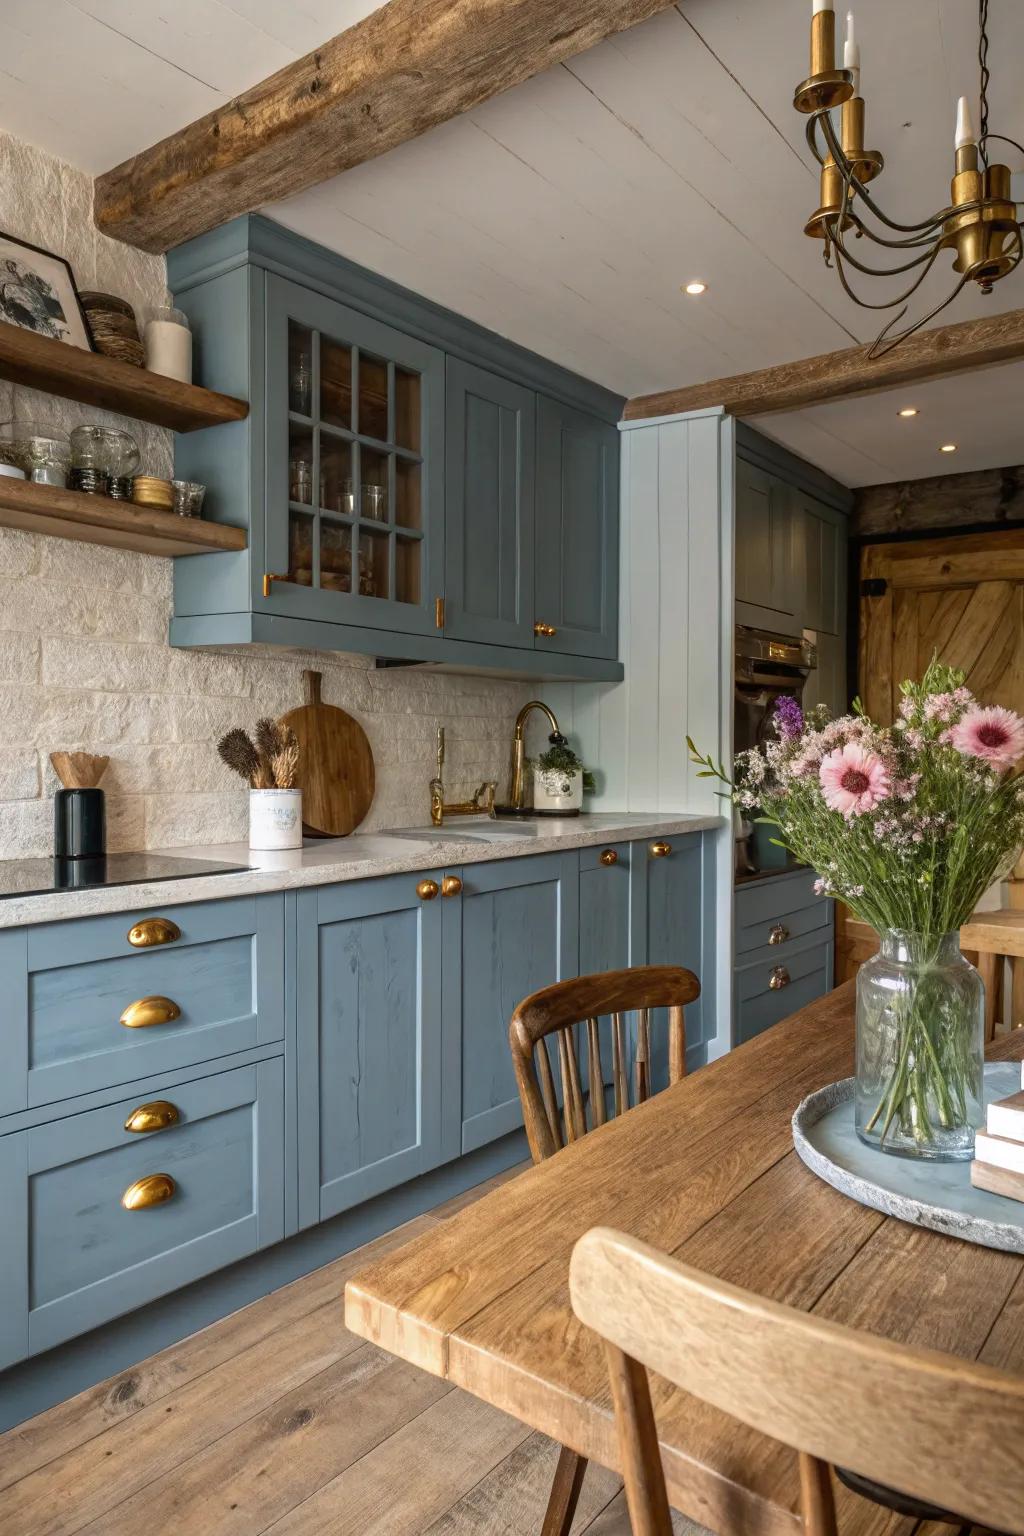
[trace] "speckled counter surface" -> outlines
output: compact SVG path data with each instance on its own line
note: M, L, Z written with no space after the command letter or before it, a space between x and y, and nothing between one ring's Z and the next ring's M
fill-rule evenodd
M683 836L722 826L722 818L711 815L624 812L584 814L578 817L530 821L528 832L521 824L471 819L457 821L439 829L403 829L398 833L356 834L348 838L308 842L303 849L285 853L251 852L243 843L151 851L174 856L248 866L236 873L11 898L0 901L0 929L118 912L342 882L405 872L416 872L653 837Z

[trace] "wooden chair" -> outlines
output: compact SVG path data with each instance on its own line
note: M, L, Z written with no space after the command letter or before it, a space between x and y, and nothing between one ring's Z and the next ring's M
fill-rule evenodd
M985 1365L898 1344L784 1306L687 1267L626 1235L596 1227L577 1242L571 1261L570 1290L575 1314L605 1340L633 1536L671 1536L672 1527L647 1373L648 1368L739 1421L794 1448L797 1454L805 1536L837 1536L830 1466L838 1464L871 1483L962 1514L963 1520L1024 1536L1024 1380Z
M556 983L529 996L515 1008L509 1026L510 1047L533 1162L540 1163L608 1119L599 1019L611 1016L610 1066L614 1116L631 1108L625 1015L637 1012L633 1104L644 1102L651 1096L651 1009L668 1009L668 1083L678 1082L685 1074L685 1006L700 997L700 983L693 973L681 967L651 966L595 974ZM586 1459L562 1446L540 1536L568 1536L586 1469ZM578 1026L586 1025L588 1089L585 1096L578 1049ZM560 1112L547 1041L555 1036L562 1096Z
M960 931L961 948L977 966L985 983L986 996L985 1031L987 1041L994 1038L997 1021L1011 1029L1024 1026L1024 910L1001 909L989 912L976 911ZM1007 969L1009 973L1009 986L1003 987Z

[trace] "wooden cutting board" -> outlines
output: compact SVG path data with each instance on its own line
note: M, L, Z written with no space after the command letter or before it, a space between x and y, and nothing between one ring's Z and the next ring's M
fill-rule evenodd
M306 704L283 715L280 723L293 729L301 749L297 782L303 793L303 830L313 836L346 836L355 829L367 815L374 796L375 780L373 757L367 737L359 723L342 709L322 703L320 672L308 670L303 673L307 699Z

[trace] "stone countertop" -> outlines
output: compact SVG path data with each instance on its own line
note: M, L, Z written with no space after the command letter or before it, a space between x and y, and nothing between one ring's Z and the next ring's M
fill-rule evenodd
M302 849L288 852L252 851L242 843L154 850L167 855L247 866L234 873L0 899L0 929L127 911L134 911L403 873L441 870L481 862L589 847L608 842L685 835L723 826L723 818L714 815L621 812L512 822L463 817L440 828L403 829L320 841L308 840Z

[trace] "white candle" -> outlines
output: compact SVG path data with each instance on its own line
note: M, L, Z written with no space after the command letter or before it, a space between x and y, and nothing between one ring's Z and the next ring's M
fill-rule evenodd
M188 383L192 382L192 338L186 317L179 310L157 309L145 325L144 336L145 365L148 370Z
M844 45L844 68L852 72L855 96L860 93L860 48L855 36L854 17L850 10L847 14L847 30Z
M833 0L812 0L812 16L822 12L831 12L833 9Z
M958 151L962 147L976 143L975 133L973 128L968 100L965 96L960 96L958 100L955 139L955 147Z

